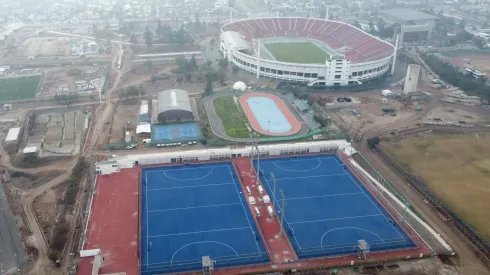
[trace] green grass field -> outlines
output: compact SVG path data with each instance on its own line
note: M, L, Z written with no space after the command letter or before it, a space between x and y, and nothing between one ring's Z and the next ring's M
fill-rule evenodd
M488 216L490 205L488 201L490 194L490 153L490 136L484 134L478 138L473 135L458 135L439 137L441 136L423 138L409 137L396 142L382 142L381 146L401 165L416 175L421 176L433 191L460 216L483 234L486 238L490 239L490 220Z
M28 77L14 78L10 78L0 79L0 101L12 100L27 99L32 98L35 96L39 83L41 76L30 76Z
M293 63L299 63L310 64L319 63L324 64L326 59L330 56L325 51L313 43L309 42L291 42L287 43L266 43L265 46L268 51L272 54L277 61Z
M214 99L213 105L218 116L219 116L224 127L227 135L231 137L242 138L249 137L249 131L247 127L248 121L245 114L241 108L236 104L234 98L230 95L225 96L221 96ZM237 99L238 102L238 96Z

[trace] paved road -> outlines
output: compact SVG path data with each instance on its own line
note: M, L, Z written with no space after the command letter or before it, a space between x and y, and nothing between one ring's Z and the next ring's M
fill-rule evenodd
M28 258L21 241L13 215L10 208L2 185L0 183L0 274L3 275L18 269L24 270L30 266Z

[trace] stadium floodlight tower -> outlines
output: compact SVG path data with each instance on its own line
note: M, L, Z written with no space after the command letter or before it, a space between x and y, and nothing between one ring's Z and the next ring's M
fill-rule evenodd
M231 23L233 21L232 18L233 10L235 6L235 0L228 0L229 14L229 22Z
M212 275L214 271L214 264L216 264L216 261L211 259L210 256L202 256L202 274L205 275Z

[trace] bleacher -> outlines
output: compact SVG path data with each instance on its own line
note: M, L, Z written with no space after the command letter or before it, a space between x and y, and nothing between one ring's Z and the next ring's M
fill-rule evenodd
M293 36L317 39L324 42L333 50L342 48L346 57L355 63L366 62L390 56L393 52L393 47L347 24L331 21L309 18L257 18L238 21L224 26L222 31L235 31L240 33L247 39L251 39L281 36Z

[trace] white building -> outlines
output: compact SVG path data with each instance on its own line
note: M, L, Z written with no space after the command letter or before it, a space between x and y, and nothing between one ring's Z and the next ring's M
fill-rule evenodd
M417 92L417 85L420 72L421 68L420 65L414 64L409 64L408 67L404 86L403 93L408 94Z
M310 18L298 18L294 17L282 18L272 18L257 18L241 20L226 24L222 27L220 46L223 56L245 71L261 76L287 81L305 83L311 87L355 85L384 76L388 72L395 48L389 43L379 39L351 25L336 21ZM306 64L298 63L281 62L272 57L266 57L263 52L267 52L264 45L269 42L276 43L282 39L291 42L295 40L302 42L307 41L320 46L330 55L323 62Z

